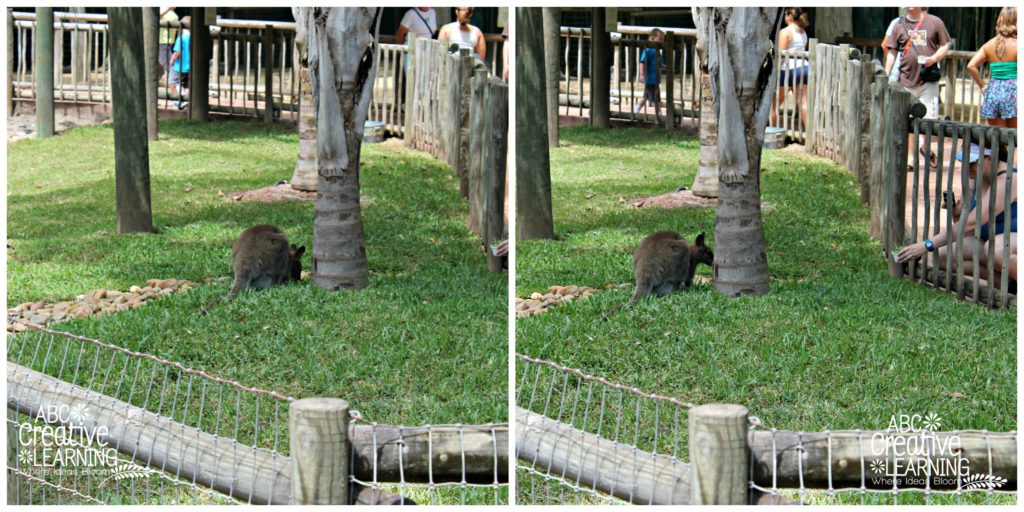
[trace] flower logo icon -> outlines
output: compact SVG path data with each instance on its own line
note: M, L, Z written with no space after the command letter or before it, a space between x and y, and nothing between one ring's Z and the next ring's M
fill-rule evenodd
M69 413L69 417L72 423L75 424L80 425L84 424L85 420L89 418L89 412L87 408L84 404L80 404L73 407Z
M941 418L934 413L930 413L923 419L923 427L929 431L934 432L940 429L941 425Z
M882 460L873 460L870 464L870 468L873 473L880 474L884 472L885 468L885 462Z
M34 461L34 457L32 451L26 448L19 450L18 457L19 461L22 465L29 466L33 465Z

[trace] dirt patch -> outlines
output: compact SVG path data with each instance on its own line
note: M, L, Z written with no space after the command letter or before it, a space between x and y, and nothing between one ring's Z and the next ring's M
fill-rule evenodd
M634 200L631 204L635 207L639 208L650 207L664 208L668 209L690 207L716 207L718 203L717 198L708 198L697 196L690 190L682 190L674 192L651 197L642 198Z
M293 189L287 182L280 182L272 186L246 191L234 193L230 195L230 199L236 201L248 201L271 202L286 200L290 200L311 201L316 199L317 193L301 191Z

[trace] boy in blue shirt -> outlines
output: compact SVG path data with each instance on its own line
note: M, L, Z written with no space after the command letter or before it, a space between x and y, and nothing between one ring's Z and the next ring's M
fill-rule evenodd
M170 62L171 69L168 84L170 91L172 97L179 97L178 101L174 101L174 105L180 109L184 109L187 105L187 102L180 98L179 93L179 88L183 89L188 87L188 80L190 68L190 32L187 27L190 25L190 16L186 16L181 19L182 27L180 35L176 38L172 50L173 51ZM180 94L184 94L182 90Z
M635 108L634 113L639 113L645 106L648 100L654 104L657 123L660 123L660 70L662 63L658 48L645 48L640 56L640 63L638 73L638 81L645 84L643 97ZM655 43L661 43L664 39L664 31L654 27L648 41Z

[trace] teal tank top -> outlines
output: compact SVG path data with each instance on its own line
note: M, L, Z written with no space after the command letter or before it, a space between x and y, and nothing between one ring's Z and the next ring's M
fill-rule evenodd
M1017 61L1009 61L1007 62L994 62L990 63L991 77L993 79L1005 80L1010 79L1017 79Z

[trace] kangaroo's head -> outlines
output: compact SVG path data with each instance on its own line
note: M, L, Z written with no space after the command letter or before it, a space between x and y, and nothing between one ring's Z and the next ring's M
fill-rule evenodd
M714 254L711 248L705 244L705 234L701 233L697 237L694 243L691 247L691 261L694 267L698 263L703 263L709 266L713 266L714 260Z
M305 246L297 247L292 243L289 248L288 273L288 279L298 281L301 279L302 268L301 259L305 251Z

